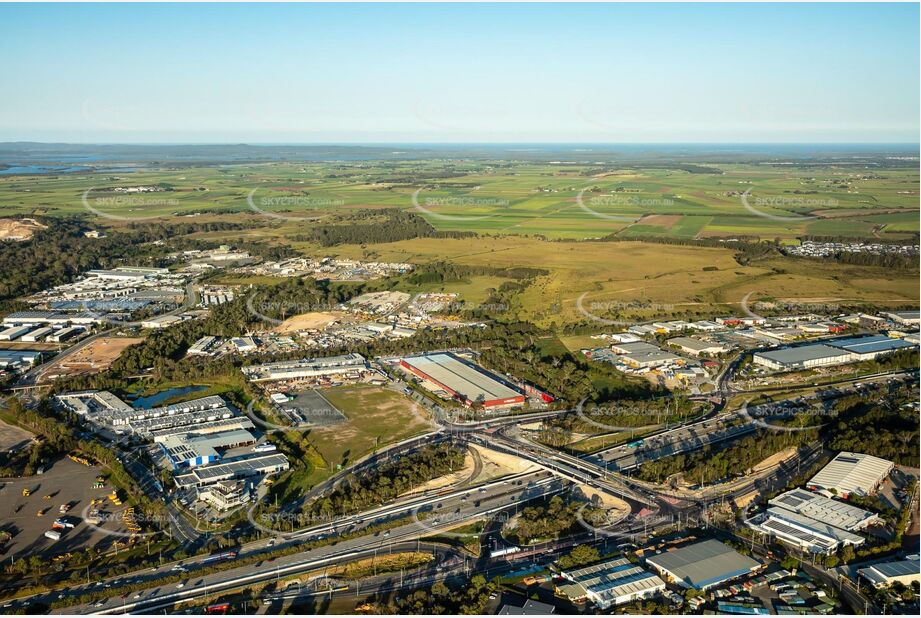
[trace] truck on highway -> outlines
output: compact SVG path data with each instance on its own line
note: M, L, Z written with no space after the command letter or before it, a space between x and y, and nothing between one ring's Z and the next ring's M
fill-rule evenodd
M505 548L497 549L493 549L490 553L490 558L494 558L506 556L514 554L521 551L520 547L514 546L510 546Z

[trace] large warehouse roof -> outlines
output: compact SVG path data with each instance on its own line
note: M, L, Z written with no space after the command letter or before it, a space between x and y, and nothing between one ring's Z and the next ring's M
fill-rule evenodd
M841 501L836 500L802 489L795 489L784 493L770 500L769 504L821 521L838 528L852 531L863 527L871 521L877 518L876 514Z
M845 356L849 353L841 349L822 344L815 344L802 346L785 348L763 352L758 352L756 355L783 365L794 365L810 361Z
M484 371L475 367L448 353L435 353L402 359L405 363L448 389L472 402L482 399L485 402L523 397L521 393L503 384Z
M892 351L899 349L914 347L913 345L901 339L897 339L881 335L871 335L873 336L855 337L844 339L839 339L829 342L834 346L859 355L874 354Z
M917 580L921 579L921 569L916 558L879 563L862 568L858 572L869 580L876 586L885 586L895 581L907 579L913 580Z
M706 588L753 571L759 566L758 562L737 552L719 541L711 539L668 551L648 558L647 562L686 584L696 588Z
M818 489L835 490L838 494L847 495L853 493L859 495L871 494L890 472L894 465L891 461L864 454L848 452L840 452L837 456L809 481L807 485Z

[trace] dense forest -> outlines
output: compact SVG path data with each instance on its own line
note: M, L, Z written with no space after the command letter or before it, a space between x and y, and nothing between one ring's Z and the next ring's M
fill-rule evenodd
M754 466L768 457L789 447L806 444L816 439L817 429L794 432L761 430L753 435L732 442L730 446L723 448L706 447L698 452L670 456L647 462L640 467L637 476L644 481L662 482L674 474L681 473L685 481L695 484L707 484L745 473Z
M328 247L343 244L376 244L427 237L441 237L462 238L475 236L475 232L438 232L423 218L415 213L394 209L358 211L343 218L335 224L314 226L308 234L295 236L296 241L314 242L324 247Z
M556 540L568 534L583 529L577 520L577 515L584 503L564 500L561 496L554 496L546 504L533 506L525 507L512 528L505 533L512 542L525 545L548 540Z
M836 404L838 414L836 422L830 431L829 447L834 450L850 451L868 454L893 461L898 464L914 467L918 466L917 446L920 438L916 403L907 392L900 396L890 396L879 398L870 398L857 395L839 400Z
M339 486L327 496L310 504L305 510L309 515L327 517L342 515L360 511L389 501L419 485L462 468L464 464L465 454L464 450L450 444L441 444L426 447L394 460L383 463L369 473L348 476Z

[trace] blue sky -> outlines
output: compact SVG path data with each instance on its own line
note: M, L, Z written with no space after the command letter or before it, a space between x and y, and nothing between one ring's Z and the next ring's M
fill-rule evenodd
M919 8L917 4L497 5L213 5L22 5L0 4L0 141L147 142L918 142L919 122Z

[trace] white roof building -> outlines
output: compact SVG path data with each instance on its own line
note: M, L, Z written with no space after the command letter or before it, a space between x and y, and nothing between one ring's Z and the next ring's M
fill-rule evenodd
M807 487L814 490L823 490L845 498L852 494L863 496L872 494L890 473L894 466L893 462L869 455L849 452L841 452L807 483Z
M859 546L864 543L864 538L850 532L784 508L771 506L764 513L748 521L748 525L754 529L811 553L827 555L834 553L843 545Z
M850 504L802 489L795 489L779 495L769 501L770 506L776 506L848 531L860 530L880 520L878 515Z
M591 601L599 608L603 609L641 599L652 597L665 589L665 582L658 576L631 562L624 557L590 566L560 573L572 584L560 586L558 590L574 601L584 599Z

